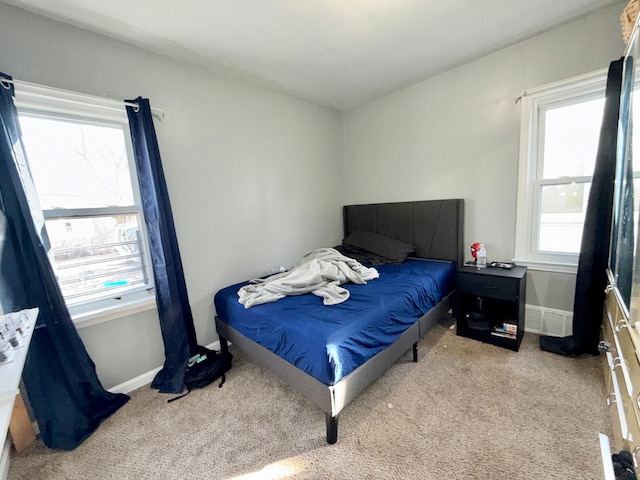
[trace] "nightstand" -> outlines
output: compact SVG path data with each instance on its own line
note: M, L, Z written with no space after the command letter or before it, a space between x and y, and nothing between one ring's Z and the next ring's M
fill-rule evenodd
M472 266L463 266L457 268L457 293L455 314L456 318L456 334L513 350L518 352L524 333L524 323L526 280L527 267L517 266L511 269L504 269L487 267L479 268Z

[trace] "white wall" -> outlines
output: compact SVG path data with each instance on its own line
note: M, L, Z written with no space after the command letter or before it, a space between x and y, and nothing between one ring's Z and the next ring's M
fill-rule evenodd
M312 248L336 244L342 237L343 174L341 113L276 92L238 82L108 38L41 17L0 3L0 70L17 79L85 93L120 99L142 96L150 99L152 106L164 109L165 119L156 126L199 343L206 344L216 340L211 299L218 289L268 271L274 266L287 265ZM163 364L164 354L156 311L147 312L80 329L81 336L94 361L103 384L109 388Z
M624 53L618 22L623 3L342 114L338 112L262 88L251 86L105 37L40 17L0 3L0 70L22 80L110 98L147 97L167 115L156 125L199 342L205 344L216 339L211 298L219 288L289 263L312 248L334 244L341 239L341 205L351 203L461 197L466 199L466 244L479 239L487 245L490 259L510 259L514 253L515 209L520 112L515 100L524 89L603 67ZM97 366L99 377L108 388L162 365L164 354L155 310L81 329L80 334ZM572 310L574 276L530 272L527 303Z
M513 46L344 113L346 184L346 203L450 198L465 198L465 246L480 240L487 248L489 260L511 260L514 255L514 245L519 144L520 106L515 101L525 89L606 67L625 52L619 21L624 2ZM575 275L529 272L527 303L572 311Z

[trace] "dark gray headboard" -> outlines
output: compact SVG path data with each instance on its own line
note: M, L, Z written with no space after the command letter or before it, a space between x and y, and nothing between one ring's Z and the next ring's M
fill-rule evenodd
M453 261L461 265L464 261L463 240L464 212L464 199L459 199L437 200L354 205L348 205L343 207L345 237L357 230L363 230L382 234L415 245L417 257Z

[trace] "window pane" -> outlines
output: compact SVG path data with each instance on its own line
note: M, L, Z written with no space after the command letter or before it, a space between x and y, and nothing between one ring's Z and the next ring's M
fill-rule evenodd
M579 253L582 236L585 213L591 183L579 184L571 184L545 186L541 187L540 208L541 213L538 240L538 250L543 252L564 253Z
M544 117L544 150L542 179L550 179L565 177L592 176L594 169L605 98L601 98L580 103L547 110Z
M60 208L92 208L110 206L128 206L134 203L123 127L92 124L20 114L20 120L26 152L42 208L46 210Z
M118 215L81 218L61 218L46 221L46 226L52 245L50 253L62 292L69 305L121 294L146 284L139 230L139 219L137 215Z

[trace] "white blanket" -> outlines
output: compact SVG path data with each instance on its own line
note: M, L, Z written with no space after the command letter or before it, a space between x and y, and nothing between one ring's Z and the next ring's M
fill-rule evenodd
M378 271L374 268L365 267L357 261L341 254L333 248L320 248L310 252L293 265L289 271L273 275L263 279L255 279L238 291L239 302L247 308L264 303L273 302L289 295L298 295L309 293L322 297L324 305L333 305L341 303L349 298L349 291L339 286L347 282L358 284L364 284L368 281L379 277Z

